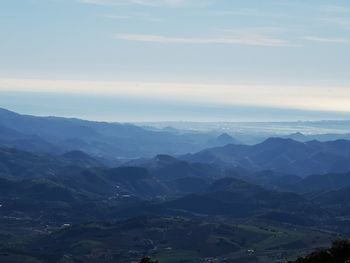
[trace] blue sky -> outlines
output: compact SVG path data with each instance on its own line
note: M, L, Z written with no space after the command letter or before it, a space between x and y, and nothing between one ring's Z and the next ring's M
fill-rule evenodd
M213 121L328 119L350 119L350 24L350 2L343 0L326 1L320 0L246 0L242 1L232 0L2 0L0 4L0 106L27 113L42 115L59 115L118 121L193 120L206 120ZM94 110L86 108L93 104Z

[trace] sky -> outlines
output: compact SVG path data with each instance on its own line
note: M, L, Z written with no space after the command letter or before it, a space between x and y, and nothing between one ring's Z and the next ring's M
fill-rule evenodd
M0 0L0 107L28 114L43 115L56 115L89 119L128 122L139 121L274 121L299 120L350 119L350 2L345 0L142 0Z

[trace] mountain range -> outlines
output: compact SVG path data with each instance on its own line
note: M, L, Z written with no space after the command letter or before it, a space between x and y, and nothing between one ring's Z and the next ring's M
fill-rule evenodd
M316 140L301 142L288 138L270 138L256 145L243 145L227 134L180 133L173 131L157 131L127 124L103 123L53 117L34 117L1 110L0 115L0 261L5 263L22 262L86 262L91 263L136 261L147 254L167 263L183 262L194 263L212 259L222 262L254 262L269 263L278 258L282 261L293 259L302 252L307 253L319 246L327 245L336 237L350 237L350 141L342 140L321 142ZM182 260L172 262L172 257Z
M340 140L325 142L314 141L304 142L295 141L291 139L277 138L269 138L263 142L255 145L237 145L229 144L225 146L206 149L197 153L183 156L182 159L189 161L209 164L213 164L226 167L241 167L248 170L258 171L265 170L271 170L280 173L297 175L303 177L313 174L320 174L334 172L346 172L350 170L350 141L344 140Z
M40 117L27 115L23 115L10 111L4 109L0 109L0 146L13 147L28 151L61 154L70 151L77 150L85 152L93 156L115 161L119 159L126 159L142 157L150 157L159 153L170 154L183 154L189 152L194 152L207 147L223 145L228 141L233 142L233 138L226 134L221 136L216 134L208 133L179 133L168 131L156 131L131 124L127 124L87 121L73 118L47 117Z

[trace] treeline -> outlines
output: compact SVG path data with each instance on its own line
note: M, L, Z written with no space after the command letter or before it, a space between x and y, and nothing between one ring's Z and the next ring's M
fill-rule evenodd
M301 257L295 261L289 263L350 263L350 241L348 240L338 240L333 243L332 247L328 249L324 249L316 251L310 254L305 257Z
M154 261L149 257L144 257L144 259L143 257L139 263L160 263L158 261Z

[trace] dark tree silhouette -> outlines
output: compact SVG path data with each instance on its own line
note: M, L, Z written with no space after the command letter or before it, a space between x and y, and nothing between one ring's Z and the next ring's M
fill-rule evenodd
M158 261L154 261L149 257L143 257L140 262L141 263L158 263Z
M307 256L303 258L300 258L293 263L350 263L350 240L337 240L339 241L335 241L330 249L325 249L317 251L314 252Z

